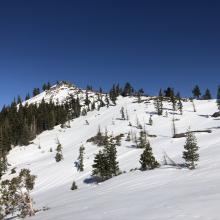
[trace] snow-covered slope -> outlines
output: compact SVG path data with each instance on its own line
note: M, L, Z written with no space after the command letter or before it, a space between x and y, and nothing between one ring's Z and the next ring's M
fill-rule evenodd
M192 102L184 102L183 115L175 114L177 133L185 132L189 126L194 130L212 129L212 133L196 133L200 150L200 160L198 168L193 171L163 165L159 169L143 172L138 171L128 172L132 169L139 167L139 157L143 150L132 147L132 143L122 140L122 146L117 147L120 169L126 173L98 185L93 183L89 182L94 156L99 151L98 147L86 141L97 133L99 125L104 133L105 129L110 133L115 135L132 131L138 135L139 130L135 126L131 127L127 124L136 125L137 118L146 129L149 134L158 136L149 138L156 158L162 164L165 151L176 163L183 163L182 154L185 138L173 139L171 129L172 111L169 103L163 104L168 112L168 117L155 115L152 101L137 103L135 98L131 97L119 98L116 106L105 107L98 111L89 112L87 116L80 117L71 122L71 128L63 130L58 126L53 130L42 133L31 145L24 147L16 147L10 152L9 159L10 164L18 170L22 168L29 168L37 177L36 186L32 195L36 203L36 208L49 207L50 209L44 212L39 212L32 220L48 220L52 219L63 220L75 219L80 220L143 220L173 220L197 219L208 220L220 219L218 206L220 201L220 137L220 121L207 116L216 111L216 105L215 100L207 101L195 101L197 112L193 112ZM77 160L80 144L85 145L85 172L78 173L73 163ZM55 163L55 149L57 136L63 147L64 160L59 163ZM129 117L129 121L119 120L121 106L127 110ZM77 191L69 190L74 179L79 187ZM153 114L153 126L148 126L149 114ZM69 92L64 89L62 98ZM40 142L41 149L37 148ZM88 120L89 126L84 122ZM49 152L51 147L54 152Z
M56 104L63 104L68 101L68 100L71 96L75 98L77 98L78 97L82 104L86 97L86 92L88 93L88 97L91 101L96 100L97 100L98 96L99 93L97 93L90 91L83 90L70 83L63 81L61 81L56 84L57 85L52 86L49 90L47 90L32 98L28 100L23 102L23 105L28 104L36 104L41 103L44 98L44 101L49 103L51 101L55 103Z

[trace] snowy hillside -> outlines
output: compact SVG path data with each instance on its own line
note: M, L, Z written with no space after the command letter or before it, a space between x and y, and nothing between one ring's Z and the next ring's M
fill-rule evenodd
M83 90L70 83L62 81L61 81L56 84L57 85L52 86L49 90L47 90L32 98L24 102L23 101L23 105L28 104L34 104L41 103L44 98L44 101L48 103L51 101L57 104L63 104L68 101L69 98L71 97L76 98L78 97L82 103L86 96L86 90ZM91 91L87 91L89 97L91 101L96 100L97 100L99 94Z
M172 138L172 126L173 111L170 103L164 101L164 107L169 115L156 116L153 101L143 96L144 103L137 103L137 98L131 97L119 97L116 106L104 107L98 110L90 112L86 115L71 121L71 128L63 129L58 126L53 130L44 132L28 146L22 147L15 147L10 153L8 159L11 165L10 169L16 167L17 171L23 168L29 168L35 176L37 174L36 186L32 195L36 203L35 207L39 209L47 206L49 210L37 213L33 220L68 220L72 219L83 220L168 220L183 220L187 219L212 220L220 219L219 212L220 190L219 186L220 180L220 120L210 117L217 109L215 100L205 101L195 101L197 112L193 111L192 102L183 102L183 116L176 112L175 118L177 133L185 132L190 125L192 131L210 129L212 133L195 133L198 140L200 159L198 168L192 171L163 164L165 152L173 160L177 163L183 163L182 155L185 138ZM117 152L120 170L125 173L100 184L90 182L92 167L94 156L101 148L86 141L97 133L99 126L103 132L107 131L112 135L126 134L122 141L122 145L117 147ZM136 128L137 120L147 130L155 158L162 164L160 168L150 171L142 172L138 170L130 172L130 170L140 167L139 160L143 149L136 149L131 142L124 141L128 132L139 134L140 130ZM76 88L63 85L58 90L53 88L28 101L29 104L44 99L48 101L52 98L62 103L70 94L85 94ZM83 144L85 148L85 171L80 173L73 164L79 156L79 148ZM64 161L56 163L54 159L57 137L63 146ZM123 106L127 112L129 120L120 120L121 116L120 111ZM74 191L69 190L74 179L80 189ZM149 117L153 114L153 126L148 125ZM133 126L128 126L130 121ZM54 152L49 152L51 147Z

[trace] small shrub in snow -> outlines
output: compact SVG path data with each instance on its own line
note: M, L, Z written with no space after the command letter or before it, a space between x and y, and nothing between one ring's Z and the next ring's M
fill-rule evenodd
M73 191L78 189L78 186L77 186L75 181L73 181L71 188L72 192Z

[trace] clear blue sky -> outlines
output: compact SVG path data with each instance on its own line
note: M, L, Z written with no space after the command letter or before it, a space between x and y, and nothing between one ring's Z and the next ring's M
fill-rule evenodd
M173 86L184 95L189 95L193 86L198 83L202 89L209 87L216 96L216 88L220 81L220 1L206 0L177 0L142 0L123 0L82 0L78 1L54 0L9 0L0 2L0 97L0 106L10 103L13 98L19 94L23 96L28 92L32 91L33 87L40 87L45 81L69 80L81 87L91 84L95 87L101 86L107 89L115 82L123 83L129 81L137 88L143 87L148 94L156 94L161 87Z

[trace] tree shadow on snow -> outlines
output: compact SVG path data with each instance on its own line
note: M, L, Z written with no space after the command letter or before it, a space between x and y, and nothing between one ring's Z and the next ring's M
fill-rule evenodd
M97 184L98 182L97 178L95 177L88 177L90 178L86 178L83 182L86 184Z

